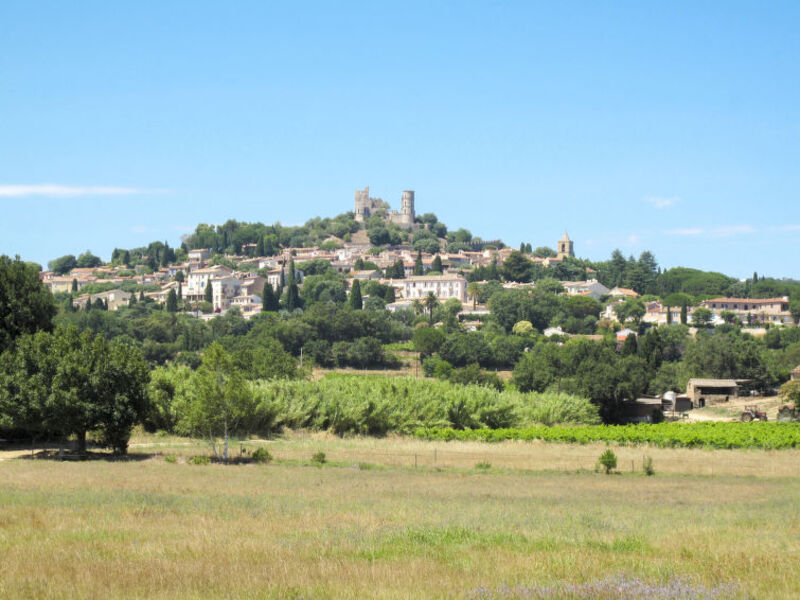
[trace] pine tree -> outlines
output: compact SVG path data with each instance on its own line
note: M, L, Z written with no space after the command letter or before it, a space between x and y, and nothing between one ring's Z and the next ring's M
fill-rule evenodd
M414 277L415 276L423 275L424 271L423 265L422 261L421 250L419 250L416 258L413 273Z
M350 306L355 310L361 310L363 307L363 303L360 283L358 279L354 280L350 296L349 301Z

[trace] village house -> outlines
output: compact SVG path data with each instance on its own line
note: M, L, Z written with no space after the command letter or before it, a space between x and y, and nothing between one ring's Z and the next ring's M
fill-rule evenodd
M204 266L208 259L210 258L211 254L209 249L193 249L195 250L190 250L187 254L189 262L197 264Z
M611 296L627 298L638 298L641 296L633 290L625 288L619 287L615 287L607 293Z
M598 300L603 296L609 294L610 290L596 279L592 279L587 281L580 281L574 282L572 281L562 282L566 293L569 295L577 295L588 296Z
M456 298L462 302L466 302L467 298L466 288L467 284L466 279L458 275L433 275L431 276L412 276L402 280L402 294L404 299L411 299L426 298L430 292L441 301L445 301L452 298Z
M719 317L721 313L727 311L732 313L744 323L749 324L753 322L765 323L770 322L774 324L792 324L793 320L789 311L789 297L758 299L728 298L720 297L701 302L700 306L709 309L715 316Z
M117 289L89 295L80 296L73 300L73 306L80 308L85 308L87 303L93 303L98 299L103 301L109 311L116 311L122 306L127 306L132 293Z

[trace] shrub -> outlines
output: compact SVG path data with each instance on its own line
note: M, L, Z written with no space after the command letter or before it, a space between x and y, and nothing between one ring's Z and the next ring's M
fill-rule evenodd
M610 474L611 471L617 467L617 458L615 454L611 449L607 449L600 457L598 462L605 470L605 474Z
M210 458L207 456L197 455L192 457L188 460L188 464L199 465L206 465L210 464Z
M655 470L654 470L652 458L648 457L644 460L643 467L644 472L647 476L651 476L655 475Z
M491 463L487 462L480 462L476 463L475 468L479 470L487 470L491 469Z
M172 464L177 463L177 457L173 455L168 455L164 457L164 461Z
M266 464L272 461L273 459L272 455L268 452L266 448L261 447L257 449L252 453L251 457L254 462L262 464Z
M314 463L320 466L327 462L325 453L320 451L312 455L311 459L312 463Z

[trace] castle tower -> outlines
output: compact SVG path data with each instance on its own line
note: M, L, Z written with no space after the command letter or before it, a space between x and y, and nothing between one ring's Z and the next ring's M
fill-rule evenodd
M368 186L361 190L355 190L354 217L357 222L363 222L368 215L369 217L369 207L370 203L369 194L369 188Z
M413 225L415 219L414 196L414 190L407 190L402 193L401 200L401 208L400 212L403 217L403 221L407 224Z
M567 233L565 230L563 237L558 241L557 246L557 258L562 259L566 257L574 257L574 247L573 243L569 238Z

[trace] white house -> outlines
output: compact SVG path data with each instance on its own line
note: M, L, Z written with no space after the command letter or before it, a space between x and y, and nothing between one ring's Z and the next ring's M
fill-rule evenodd
M565 292L569 295L580 295L589 296L598 301L603 295L609 294L610 290L596 279L592 279L587 281L580 281L574 282L570 281L566 282L562 282Z
M448 275L430 276L413 276L402 280L402 290L403 298L410 299L425 298L430 292L441 301L445 301L451 298L455 298L463 302L467 302L467 292L466 294L467 283L466 279L458 275L446 274Z

